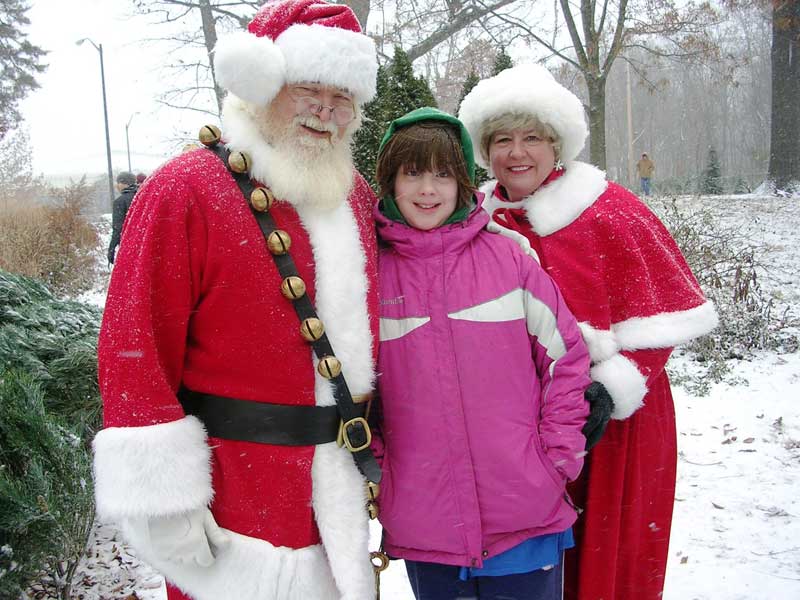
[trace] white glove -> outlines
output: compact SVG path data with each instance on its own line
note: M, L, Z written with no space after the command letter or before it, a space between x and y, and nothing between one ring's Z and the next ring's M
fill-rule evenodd
M180 564L191 565L195 564L201 567L209 567L215 562L215 556L212 549L219 551L230 543L229 536L217 525L210 510L204 508L173 516L149 517L147 521L151 549L156 558Z

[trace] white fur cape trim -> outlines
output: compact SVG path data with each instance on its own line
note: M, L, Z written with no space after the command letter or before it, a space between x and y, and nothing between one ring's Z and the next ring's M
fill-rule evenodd
M567 226L577 219L606 189L608 184L604 172L591 165L577 161L566 164L566 172L556 180L540 188L532 194L517 202L505 202L494 196L493 191L497 182L493 181L486 185L487 192L483 207L491 216L497 208L524 208L527 217L534 231L541 236L547 236Z
M640 372L634 363L620 354L616 354L611 357L591 367L591 380L600 382L606 387L614 402L614 409L610 418L617 419L625 419L629 417L643 405L643 399L647 392L646 379Z
M211 455L204 426L195 416L187 416L180 420L151 426L108 428L97 433L93 442L95 491L97 513L102 519L113 520L180 513L207 506L213 497L211 481Z
M298 24L290 27L277 38L275 43L283 53L286 63L286 83L316 82L344 89L352 93L358 103L362 104L372 99L376 93L377 59L374 41L366 35L339 28L319 25L302 25Z
M577 97L563 86L557 83L548 70L539 65L526 64L505 70L493 77L480 81L462 101L458 117L464 124L472 138L476 162L485 168L490 168L481 151L480 145L484 127L488 120L504 114L517 113L535 116L542 122L551 126L559 136L562 143L561 158L565 163L574 160L582 150L588 133L583 105Z
M275 97L286 81L286 67L283 53L269 37L258 37L243 30L219 39L214 51L214 62L215 74L218 84L243 99L258 105L266 105Z
M209 567L181 564L157 559L148 552L148 540L141 537L147 533L123 525L123 534L137 552L137 556L153 566L164 575L171 583L196 600L247 599L270 600L339 600L340 594L337 589L324 551L320 545L297 549L285 547L276 547L266 541L241 535L229 530L224 530L231 542L223 548L217 549L215 562ZM371 597L365 595L357 600L364 600Z
M315 260L316 284L316 307L336 355L340 360L350 391L354 394L366 393L372 389L374 379L373 346L366 304L368 281L366 273L366 257L360 241L359 229L349 203L344 203L333 210L322 212L310 206L299 206L297 211L309 235ZM337 585L344 599L364 600L374 598L374 578L368 551L369 532L366 511L365 481L357 469L349 452L333 443L317 446L312 465L312 500L319 532ZM317 406L335 405L332 384L317 373L315 390Z
M621 348L628 350L647 348L664 348L679 345L710 332L718 325L718 316L712 303L707 301L698 306L688 310L665 313L639 318L634 318L612 325L614 334Z

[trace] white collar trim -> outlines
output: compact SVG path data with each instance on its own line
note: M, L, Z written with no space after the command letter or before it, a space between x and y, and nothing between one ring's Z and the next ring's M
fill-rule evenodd
M493 195L496 182L492 182L483 188L486 192L485 209L491 214L498 208L523 208L534 231L540 236L550 235L574 222L606 189L608 184L603 171L591 165L577 161L567 163L565 174L520 201L512 202L501 201Z

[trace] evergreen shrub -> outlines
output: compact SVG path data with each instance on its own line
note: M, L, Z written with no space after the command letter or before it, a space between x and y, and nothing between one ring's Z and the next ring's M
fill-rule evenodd
M69 599L75 569L86 546L93 519L93 494L89 440L100 424L100 404L96 366L96 344L101 314L98 308L56 298L46 286L35 279L0 271L0 438L0 598L13 600L34 586L37 597Z
M5 370L0 377L0 407L3 417L0 421L0 598L16 599L32 586L44 591L47 598L70 600L73 576L87 544L94 517L90 454L77 431L47 412L44 389L31 375L18 370Z

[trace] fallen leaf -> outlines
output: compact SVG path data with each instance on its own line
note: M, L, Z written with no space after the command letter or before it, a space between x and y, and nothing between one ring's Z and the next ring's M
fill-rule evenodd
M680 564L686 564L688 561L688 556L683 556L680 561Z
M713 502L712 501L712 506L717 509L724 510L724 507Z
M752 437L750 437L743 440L743 443L748 444L754 442L754 438Z

